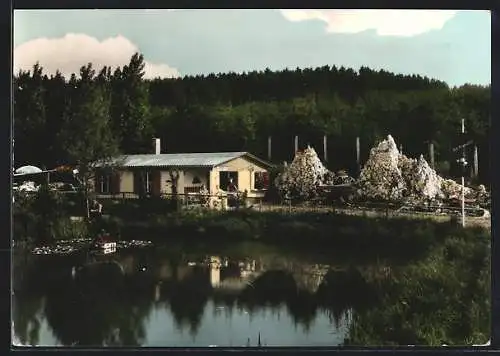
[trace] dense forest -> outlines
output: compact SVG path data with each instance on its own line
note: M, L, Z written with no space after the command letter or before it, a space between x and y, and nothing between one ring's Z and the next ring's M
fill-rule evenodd
M453 175L457 156L452 151L459 139L461 119L465 119L467 134L479 146L480 180L487 184L489 180L489 160L488 143L490 112L490 88L472 85L450 88L446 83L415 75L398 75L383 70L377 71L364 67L357 71L343 67L327 66L311 69L215 74L168 79L143 80L144 62L142 55L135 53L128 65L112 70L108 66L97 72L90 63L67 79L59 73L48 76L37 63L31 71L20 71L14 79L15 166L30 164L50 168L56 165L86 161L117 153L146 153L152 151L151 137L162 138L162 152L248 151L267 159L268 137L272 137L272 161L278 163L294 159L294 135L299 135L299 149L311 144L323 157L323 135L328 137L328 167L333 170L346 169L356 174L356 137L360 137L362 161L366 159L372 146L389 133L403 146L404 153L412 157L427 155L428 142L434 142L437 169L444 175Z

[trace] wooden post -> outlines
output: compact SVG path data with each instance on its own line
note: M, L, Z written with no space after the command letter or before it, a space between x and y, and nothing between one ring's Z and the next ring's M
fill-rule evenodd
M294 139L294 150L295 148L294 154L295 156L295 154L298 150L298 136L296 135Z
M325 134L323 137L323 143L324 157L324 161L326 162L328 161L327 152L327 137Z
M361 169L360 158L360 140L359 136L357 137L356 138L356 159L358 171L358 174Z
M432 169L435 169L435 161L434 150L434 146L433 142L430 142L429 145L429 149L430 165Z
M478 161L478 148L476 144L474 147L473 168L473 174L475 179L479 178L478 177L479 170Z
M272 139L270 135L268 138L268 160L271 161L271 156L272 152L271 147L272 149Z

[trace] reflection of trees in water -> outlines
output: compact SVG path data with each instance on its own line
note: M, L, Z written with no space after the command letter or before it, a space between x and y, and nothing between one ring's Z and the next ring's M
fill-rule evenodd
M91 346L112 345L137 346L142 344L145 336L144 319L150 312L152 305L152 296L137 293L137 288L127 288L125 284L114 283L110 280L100 280L101 283L97 283L99 279L95 276L86 283L82 283L69 280L59 284L58 288L52 288L47 291L47 301L45 307L45 313L48 323L52 329L54 334L63 345L82 345ZM89 284L96 282L92 288Z
M216 311L230 317L235 309L248 312L250 318L258 312L271 310L275 314L285 305L288 313L296 325L301 325L307 333L320 312L326 312L337 327L346 323L346 311L367 304L367 291L366 284L361 276L352 271L329 271L316 292L302 289L295 273L276 270L264 272L241 291L214 289L210 282L210 269L206 266L188 266L185 261L166 261L164 256L160 262L140 258L134 259L134 267L120 284L119 279L109 276L105 278L101 272L94 274L90 273L87 281L73 282L68 274L65 278L46 286L47 301L44 310L48 323L61 343L65 345L122 345L126 346L141 345L145 338L145 324L154 303L168 307L178 329L189 329L193 337L198 331L209 299L213 300ZM226 278L234 278L239 273L231 263L228 269L221 270L221 277ZM142 264L147 265L146 272L140 272ZM156 282L161 273L163 275L161 283ZM26 328L21 321L18 327ZM25 314L35 313L26 309ZM302 273L302 277L307 278L307 273Z
M297 286L297 282L291 272L281 271L267 271L254 280L251 284L239 292L213 289L209 282L208 269L203 267L191 267L179 274L179 266L173 266L173 278L162 283L161 301L169 304L171 312L179 330L189 326L191 334L196 334L201 322L208 300L213 299L215 309L213 313L220 314L224 308L226 315L231 315L235 307L240 313L248 312L251 319L254 315L262 310L272 310L275 315L282 305L286 305L289 314L297 325L304 327L305 331L309 331L319 311L327 313L330 318L337 328L349 321L345 314L353 308L366 304L367 289L360 274L354 271L345 271L329 272L325 277L325 281L318 289L317 294L302 290Z
M221 293L217 290L212 291L212 299L214 306L214 312L220 308L223 308L226 318L232 318L233 312L237 305L237 294L233 293Z
M282 271L270 271L263 274L253 282L252 286L245 289L238 297L238 304L245 307L251 314L264 307L275 307L285 304L289 313L296 325L302 325L307 333L316 318L319 310L326 312L336 328L347 322L346 313L351 309L361 307L367 303L367 289L361 276L354 271L331 271L326 274L323 282L318 289L317 293L301 290L297 287L297 283L290 273Z
M322 283L319 287L317 293L317 297L321 304L331 308L339 316L342 312L353 307L357 309L371 306L376 302L377 296L367 283L362 275L357 269L352 268L344 271L340 271L330 270L325 276Z
M162 284L162 299L168 299L170 305L170 309L178 328L182 329L183 327L188 326L192 335L196 335L201 323L202 317L209 298L210 292L212 288L207 277L206 270L199 268L192 268L191 272L184 271L182 274L182 279L177 278L166 282ZM175 274L180 277L179 273Z
M43 307L43 299L42 295L35 293L18 292L14 294L13 299L12 312L14 332L22 345L37 345L39 342L39 335L41 323L39 319L40 315L39 314Z
M48 261L32 255L29 250L21 251L17 250L14 254L13 259L13 287L12 312L13 330L16 336L22 344L36 345L39 344L39 336L43 315L45 290L56 286L61 273L59 272L48 275L45 271L45 267L49 265L60 266L59 260Z
M290 273L282 271L268 271L263 274L253 282L251 286L245 288L238 298L238 304L246 308L252 314L263 307L268 307L275 311L281 305L285 304L296 325L301 323L307 332L316 316L317 304L313 295L305 291L300 291L294 278Z
M287 302L287 307L294 320L295 325L301 324L304 328L304 332L309 332L311 326L315 319L317 315L318 304L316 298L308 292L304 292L300 291L297 295L291 297Z

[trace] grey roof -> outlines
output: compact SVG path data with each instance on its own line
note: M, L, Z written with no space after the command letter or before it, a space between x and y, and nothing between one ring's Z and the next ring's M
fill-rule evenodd
M270 166L270 164L254 156L247 152L216 152L214 153L186 153L164 154L146 154L124 155L111 160L111 164L115 164L122 167L213 167L243 156L246 156L266 166Z

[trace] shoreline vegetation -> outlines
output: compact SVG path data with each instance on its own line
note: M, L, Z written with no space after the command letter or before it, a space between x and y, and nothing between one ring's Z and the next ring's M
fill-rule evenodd
M118 232L122 239L150 239L161 249L180 251L205 248L216 251L219 245L226 249L244 244L250 246L254 243L290 256L322 256L326 263L339 264L355 275L365 297L359 296L352 323L345 345L466 345L486 343L489 339L490 313L490 232L480 227L463 227L451 222L402 218L375 218L317 213L250 212L246 211L220 212L201 212L192 211L154 216L134 227L125 219L114 218L101 221L101 225ZM322 296L333 303L345 293L335 294ZM345 281L348 290L351 282ZM365 301L368 294L370 301Z
M137 233L159 236L163 239L168 239L173 236L184 236L185 240L195 238L218 240L222 239L253 240L281 244L300 244L302 240L308 243L315 241L324 245L351 243L366 243L388 245L392 242L401 242L405 240L431 244L441 240L448 234L468 235L475 234L489 238L491 221L486 218L468 218L465 230L460 226L455 216L441 216L425 215L340 208L309 208L305 206L282 206L260 211L243 208L231 211L222 211L200 208L178 211L172 208L172 202L164 199L120 203L109 205L109 214L92 219L75 220L64 196L45 187L35 195L19 195L14 206L14 234L16 242L29 241L37 245L50 243L54 241L88 238L93 234L104 230L120 239L127 239ZM435 235L435 238L423 238L427 235Z
M80 222L72 222L69 213L62 208L64 203L57 195L41 190L36 198L26 201L22 210L21 200L16 200L15 233L16 240L22 240L30 234L41 238L28 240L35 244L44 244L66 239L88 236L94 231L104 229L121 240L150 240L161 249L176 251L187 251L193 249L216 251L221 245L225 249L242 245L261 245L284 254L300 256L308 255L331 264L340 264L362 276L362 286L371 300L356 308L346 345L460 345L483 344L489 339L490 321L490 230L480 226L467 226L463 228L454 221L437 221L433 219L415 219L410 217L360 216L318 211L313 212L257 211L244 210L234 211L192 210L159 214L147 209L132 209L110 217ZM334 301L339 295L324 296Z

